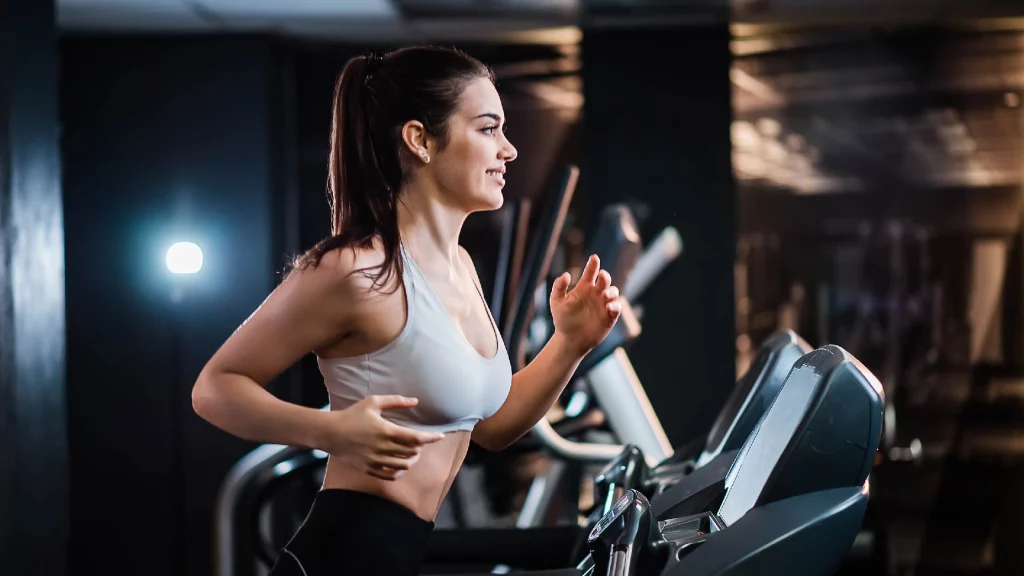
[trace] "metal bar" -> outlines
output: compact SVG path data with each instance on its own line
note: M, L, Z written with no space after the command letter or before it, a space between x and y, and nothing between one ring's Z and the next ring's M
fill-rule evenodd
M516 523L516 528L528 528L542 526L546 514L550 509L551 503L559 487L561 478L565 470L566 464L562 461L556 460L551 462L551 467L543 474L537 475L532 483Z
M638 378L626 353L622 348L618 348L607 358L597 364L587 376L593 392L608 419L611 428L621 442L637 446L651 465L656 465L673 454L673 448Z
M674 227L667 227L658 236L641 254L633 268L627 277L622 289L622 294L630 303L634 302L641 297L650 285L664 270L671 263L683 252L683 242L679 233Z

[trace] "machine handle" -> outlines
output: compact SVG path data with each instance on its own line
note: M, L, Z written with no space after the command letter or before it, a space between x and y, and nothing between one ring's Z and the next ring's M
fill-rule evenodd
M625 281L622 290L622 295L630 302L634 302L641 297L650 285L683 251L683 242L680 234L676 228L670 226L665 228L647 248L643 250Z
M544 446L556 455L568 460L604 463L617 457L626 446L616 444L584 443L567 440L556 432L546 418L542 418L533 428L533 432Z
M610 558L608 576L630 576L630 546L626 547L613 547L610 553Z

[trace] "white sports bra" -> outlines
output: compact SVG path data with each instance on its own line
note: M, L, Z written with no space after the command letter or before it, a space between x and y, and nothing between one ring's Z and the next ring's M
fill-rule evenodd
M401 395L419 399L416 407L384 411L383 417L394 423L419 430L440 432L471 431L478 421L490 417L502 406L511 388L512 372L507 350L479 289L480 301L487 311L498 345L493 357L485 358L463 336L413 260L402 246L403 278L407 304L406 323L397 338L379 350L359 356L326 359L318 357L317 361L328 391L332 410L344 409L370 395Z

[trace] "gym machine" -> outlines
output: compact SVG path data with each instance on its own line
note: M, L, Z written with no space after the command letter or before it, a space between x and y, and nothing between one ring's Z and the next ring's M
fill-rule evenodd
M884 397L881 384L861 363L838 346L828 345L804 355L791 370L774 402L737 452L722 453L707 465L648 498L638 489L626 489L588 534L588 555L575 567L534 573L552 576L727 576L743 574L777 574L826 575L835 573L852 545L864 517L869 491L868 477L874 463L882 432Z
M584 553L587 534L612 507L624 490L637 489L649 497L664 492L685 476L709 466L702 474L722 477L730 464L729 455L735 456L776 397L795 363L812 349L792 331L781 331L770 336L761 346L747 373L738 381L729 399L719 413L708 436L689 443L689 451L678 451L657 465L650 466L641 449L633 445L621 447L618 454L603 469L594 482L594 506L582 526L531 527L519 526L515 529L478 529L472 531L474 546L470 549L465 546L467 531L438 530L434 532L424 559L426 574L438 570L502 564L510 558L516 567L537 569L563 567L578 562ZM571 446L573 441L563 440Z

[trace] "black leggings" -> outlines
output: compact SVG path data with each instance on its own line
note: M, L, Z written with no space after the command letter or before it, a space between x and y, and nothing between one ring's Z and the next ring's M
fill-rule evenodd
M319 491L309 512L302 525L281 552L269 576L318 576L351 575L418 576L426 545L434 524L420 518L403 506L375 495L345 489L325 489Z

